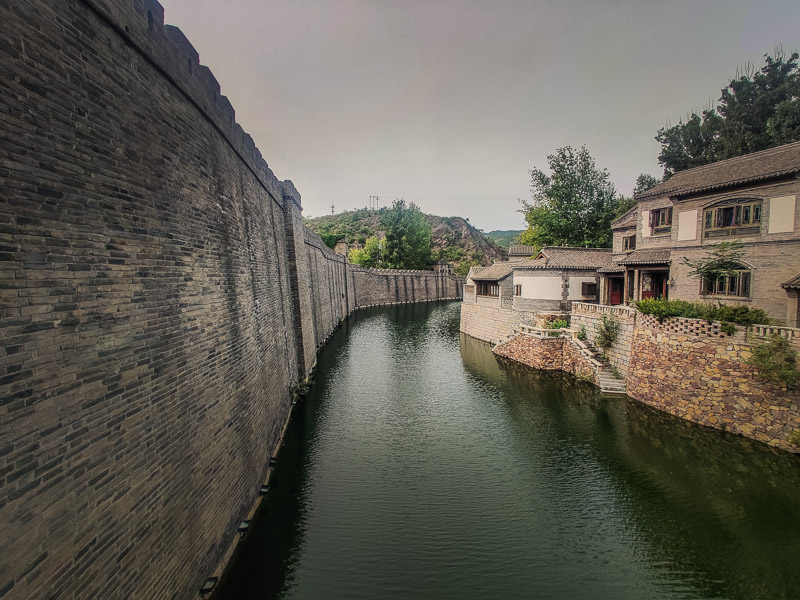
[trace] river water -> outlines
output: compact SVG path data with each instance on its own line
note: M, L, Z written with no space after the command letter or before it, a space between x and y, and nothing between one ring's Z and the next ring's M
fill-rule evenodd
M565 376L538 372L494 358L489 345L459 334L459 303L430 303L359 311L338 330L320 354L312 393L296 408L272 481L271 492L221 585L222 599L633 599L800 599L800 460L747 440L687 423L625 399L600 397L595 388Z

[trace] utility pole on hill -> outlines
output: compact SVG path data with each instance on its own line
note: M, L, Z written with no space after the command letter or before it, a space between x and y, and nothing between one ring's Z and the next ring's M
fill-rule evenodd
M331 215L334 215L335 214L334 209L334 204L331 204Z

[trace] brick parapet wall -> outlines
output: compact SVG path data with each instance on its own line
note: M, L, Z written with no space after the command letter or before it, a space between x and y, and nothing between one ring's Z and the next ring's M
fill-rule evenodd
M678 320L669 319L662 325L654 319L641 319L635 330L627 381L628 394L635 399L680 417L705 425L734 432L786 450L799 451L787 441L789 435L800 429L800 392L759 378L754 368L747 364L753 345L743 342L743 332L739 337L717 336L715 328L700 328L696 331L684 331L686 324Z

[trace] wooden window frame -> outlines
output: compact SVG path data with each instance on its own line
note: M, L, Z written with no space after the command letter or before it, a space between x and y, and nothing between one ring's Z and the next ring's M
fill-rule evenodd
M673 206L668 206L654 209L650 211L650 220L649 224L651 229L652 234L665 234L671 232L673 217Z
M480 296L496 298L499 297L500 288L498 282L490 282L477 282L477 296Z
M514 287L514 296L518 296L517 297L521 296L521 291L522 285L520 284L515 284Z
M592 297L596 298L598 294L598 284L595 282L582 282L581 287L581 292L582 296L587 297Z
M706 296L748 299L752 298L752 270L742 266L742 269L737 269L733 275L729 276L723 276L712 281L704 277L701 283L701 295Z
M717 205L704 209L703 224L703 238L709 238L760 234L763 217L763 200L748 199Z
M622 240L623 242L623 251L631 251L636 249L636 235L624 236Z

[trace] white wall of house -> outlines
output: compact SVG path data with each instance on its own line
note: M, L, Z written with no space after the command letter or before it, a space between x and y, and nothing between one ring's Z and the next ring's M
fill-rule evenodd
M597 296L584 296L582 293L582 283L597 283L597 277L579 276L581 277L570 277L569 280L568 300L575 301L581 301L585 300L588 301L597 299Z
M680 241L689 241L697 239L699 222L698 215L699 211L695 209L693 210L682 211L678 213L678 235L677 239Z
M521 285L521 297L532 299L562 300L563 280L560 274L555 276L537 276L525 275L515 271L514 278L514 284Z
M774 197L769 200L769 209L768 234L783 233L792 233L795 229L795 207L796 195L786 195L788 196Z

